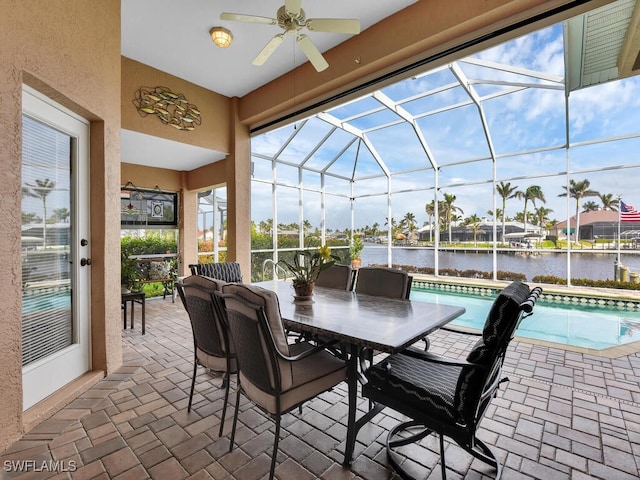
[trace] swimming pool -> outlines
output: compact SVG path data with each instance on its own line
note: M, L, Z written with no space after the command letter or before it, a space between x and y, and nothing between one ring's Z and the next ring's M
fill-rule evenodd
M592 306L545 304L541 299L536 306L533 315L524 319L516 332L517 336L568 345L599 350L622 345L640 340L640 312L609 309ZM437 292L414 287L411 292L412 299L436 303L461 305L466 308L466 313L450 324L454 325L479 329L483 326L493 301L492 297L482 297L461 293L449 293Z

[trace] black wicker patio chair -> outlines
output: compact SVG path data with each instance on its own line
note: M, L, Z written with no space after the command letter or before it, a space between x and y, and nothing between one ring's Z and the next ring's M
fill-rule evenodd
M490 402L496 395L500 384L508 379L502 377L502 367L507 349L515 331L523 318L532 314L536 302L542 291L538 286L530 290L526 284L514 282L501 291L492 306L479 339L464 360L450 359L412 348L388 357L371 368L365 373L367 381L362 390L363 395L412 419L395 426L388 434L386 442L388 461L403 479L413 478L402 464L403 457L397 449L421 440L432 433L439 436L442 478L446 480L445 443L443 437L447 437L476 458L496 469L496 480L501 476L501 465L488 445L477 438L476 432Z
M206 263L190 264L189 267L192 275L200 275L224 281L230 283L242 283L242 276L239 263L235 262L217 262L213 263Z

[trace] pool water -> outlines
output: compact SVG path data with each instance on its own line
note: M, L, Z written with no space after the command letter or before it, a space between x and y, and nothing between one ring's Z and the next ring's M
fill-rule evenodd
M516 332L517 336L574 346L600 350L621 345L640 340L640 312L608 309L600 307L549 304L539 301L535 307L533 315L524 319ZM411 292L411 299L437 303L458 305L466 308L465 314L451 322L451 325L482 329L494 298L474 296L461 293L449 293L437 292L414 287Z

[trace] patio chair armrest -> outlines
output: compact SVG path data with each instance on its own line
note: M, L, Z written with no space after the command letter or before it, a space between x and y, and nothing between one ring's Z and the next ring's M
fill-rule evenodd
M442 330L451 332L463 335L479 336L483 335L481 331L476 332L457 328L449 326L443 326L438 330Z
M408 348L400 353L408 356L433 363L456 366L477 368L486 370L490 366L483 364L475 363L464 360L444 357L425 351L412 348Z
M283 360L290 361L298 361L308 357L326 349L338 343L336 340L331 341L316 345L312 348L301 353L297 355L292 356L288 356L283 354L276 348L274 349L278 357L282 358Z

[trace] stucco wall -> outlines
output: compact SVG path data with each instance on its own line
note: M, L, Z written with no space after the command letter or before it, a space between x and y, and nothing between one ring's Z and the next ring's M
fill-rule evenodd
M119 222L118 190L119 186L120 76L120 0L89 2L85 0L12 1L0 0L0 127L0 215L3 220L0 242L1 251L0 274L4 284L2 301L0 305L0 366L0 451L22 435L21 295L21 90L23 81L92 121L91 132L91 165L92 304L93 368L112 371L121 365L122 359L120 326L119 269L119 230L112 227Z
M121 94L122 110L122 128L183 143L189 144L224 152L229 152L229 124L225 121L229 115L229 98L211 91L169 74L122 56L122 90ZM191 131L181 131L164 124L157 117L150 115L144 117L139 115L133 103L136 91L143 87L152 87L163 86L174 92L183 94L191 104L196 105L201 113L202 124Z

